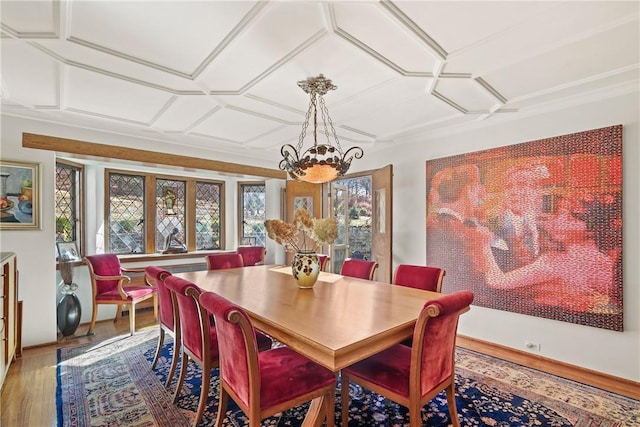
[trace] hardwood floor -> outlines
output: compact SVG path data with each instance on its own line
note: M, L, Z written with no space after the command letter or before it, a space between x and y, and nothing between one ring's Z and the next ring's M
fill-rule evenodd
M2 391L0 409L0 426L9 427L45 427L57 425L56 401L56 378L57 348L101 341L116 336L129 333L129 319L125 317L120 319L115 323L111 320L98 322L94 330L95 335L89 337L80 335L87 332L88 324L80 325L74 338L68 338L59 343L31 348L23 350L22 355L13 362L5 379ZM143 310L136 313L137 331L157 327L153 314L153 310Z

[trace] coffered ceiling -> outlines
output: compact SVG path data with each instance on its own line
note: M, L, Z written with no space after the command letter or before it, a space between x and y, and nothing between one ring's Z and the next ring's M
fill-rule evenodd
M308 95L297 86L297 82L322 73L338 87L324 98L343 146L359 145L371 150L433 134L552 109L562 105L639 90L639 1L495 1L328 1L22 1L1 0L1 79L2 113L213 150L277 158L281 144L296 143L308 104Z

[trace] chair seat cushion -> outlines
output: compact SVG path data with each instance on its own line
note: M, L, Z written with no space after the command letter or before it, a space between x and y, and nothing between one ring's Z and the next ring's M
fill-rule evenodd
M281 347L262 352L258 355L260 367L261 383L269 385L261 389L261 409L265 409L296 398L312 391L335 383L335 376L331 371L286 347Z
M409 378L410 368L411 348L400 344L392 347L353 365L343 369L349 375L355 377L360 378L408 398L409 396Z
M152 295L156 290L155 288L147 286L124 286L123 289L127 292L128 296L126 299L127 301L134 302L143 299ZM96 301L116 301L123 300L120 295L117 289L110 291L100 294L95 297Z

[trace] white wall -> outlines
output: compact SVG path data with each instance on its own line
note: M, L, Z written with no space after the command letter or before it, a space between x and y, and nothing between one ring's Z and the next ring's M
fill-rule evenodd
M459 330L461 334L523 350L525 341L541 343L540 355L635 381L640 381L640 217L639 210L640 198L639 97L637 92L632 95L626 95L581 106L573 106L547 114L531 117L517 121L504 121L491 126L462 133L413 142L406 146L374 153L365 153L364 163L357 165L363 169L375 168L392 162L394 166L393 238L394 266L400 263L424 264L426 260L425 212L426 208L426 160L438 158L619 124L623 124L623 214L624 230L623 240L624 332L617 332L473 306L471 311L461 317Z

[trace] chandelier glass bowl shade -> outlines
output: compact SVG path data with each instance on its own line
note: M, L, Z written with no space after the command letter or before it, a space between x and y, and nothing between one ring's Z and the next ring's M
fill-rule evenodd
M323 97L330 90L338 89L331 81L321 74L317 77L312 77L297 83L299 87L310 95L310 102L296 148L290 144L282 145L281 152L283 158L279 166L281 170L285 170L292 179L313 183L323 183L332 181L345 174L348 170L354 157L359 160L364 154L361 147L351 147L346 152L342 149ZM313 145L303 152L303 145L311 119L313 123ZM326 143L318 143L318 113L320 113L322 126L321 132L326 136Z

